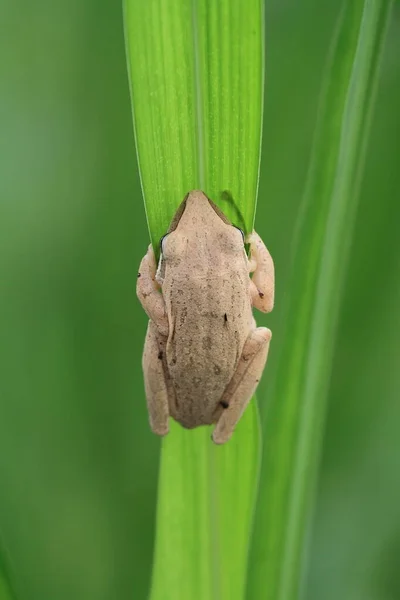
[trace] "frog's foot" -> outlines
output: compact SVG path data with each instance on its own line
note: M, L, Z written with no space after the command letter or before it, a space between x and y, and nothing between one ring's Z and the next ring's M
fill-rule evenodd
M222 444L229 440L246 407L255 391L260 380L267 358L270 340L272 335L269 329L260 327L254 330L246 341L243 350L237 369L226 389L221 399L220 404L224 409L217 423L212 436L213 441L217 444Z
M250 243L250 248L249 271L254 273L251 282L251 294L253 306L263 312L268 312L272 311L274 302L274 265L270 254L263 242L257 233L254 230L246 239L246 243Z
M142 365L143 365L145 389L151 429L156 434L160 436L166 435L169 430L169 415L168 390L164 367L165 363L165 352L166 338L160 334L152 321L149 322L145 343Z

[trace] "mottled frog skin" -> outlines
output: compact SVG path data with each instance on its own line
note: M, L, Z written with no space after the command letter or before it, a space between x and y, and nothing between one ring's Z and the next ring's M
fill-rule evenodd
M213 441L220 444L228 440L257 386L266 362L271 334L269 329L256 327L252 311L253 306L265 312L272 311L274 299L274 269L271 257L259 236L254 231L245 241L250 244L250 258L246 256L243 233L231 224L219 208L200 191L192 191L183 200L161 245L161 256L157 270L153 249L151 245L140 266L137 287L137 294L150 319L144 348L143 365L146 394L152 430L159 435L167 434L169 415L186 428L215 424Z

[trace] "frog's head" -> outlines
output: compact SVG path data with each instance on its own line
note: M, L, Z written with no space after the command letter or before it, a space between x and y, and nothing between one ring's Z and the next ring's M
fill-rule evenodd
M201 191L195 190L188 193L177 210L166 235L161 239L161 249L163 257L167 262L186 257L189 251L192 257L201 259L206 254L235 254L244 252L244 235L242 231L233 225L220 209Z

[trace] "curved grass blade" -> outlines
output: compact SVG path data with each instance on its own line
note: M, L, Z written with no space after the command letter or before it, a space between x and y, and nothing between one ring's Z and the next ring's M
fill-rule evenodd
M13 598L11 595L10 589L5 579L0 575L0 600L13 600Z
M12 595L10 587L3 573L0 570L0 600L14 600L15 597Z
M322 99L302 217L295 246L290 296L285 316L286 330L275 382L270 396L264 431L266 437L261 483L249 571L248 599L293 600L298 598L304 558L304 538L308 526L322 438L326 398L341 290L357 203L357 194L381 51L384 42L387 22L391 4L390 0L359 0L344 4L327 69L327 86Z
M263 78L263 17L261 0L156 0L146 3L135 0L125 0L125 30L138 159L151 238L154 244L166 230L179 203L189 190L201 187L234 222L249 232L253 227L259 171ZM154 567L151 600L179 600L238 599L243 597L249 534L257 481L259 450L258 411L253 401L239 424L232 440L225 447L216 447L211 443L209 427L187 432L173 422L170 433L162 444Z
M6 565L4 558L5 553L1 543L0 546L0 600L16 600L16 594L15 594L11 584L11 579L9 575L9 570L7 567L10 565Z

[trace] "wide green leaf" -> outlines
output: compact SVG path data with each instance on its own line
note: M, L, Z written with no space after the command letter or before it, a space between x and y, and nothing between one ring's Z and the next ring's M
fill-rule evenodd
M358 0L344 5L334 37L326 72L326 84L321 100L315 141L301 218L294 247L294 257L287 307L284 315L285 329L276 377L268 398L269 402L264 428L265 438L261 484L249 568L248 597L252 599L290 600L298 598L302 569L304 565L304 541L309 523L323 430L326 399L340 298L357 203L357 196L380 56L391 4L390 0Z
M167 228L176 208L189 190L201 187L234 222L249 232L253 227L258 181L263 93L263 9L261 0L197 0L154 0L144 3L137 0L125 0L125 30L138 160L151 238L154 246ZM233 439L224 447L216 447L211 443L209 427L187 432L174 423L162 445L152 599L242 599L245 582L249 534L257 483L259 448L259 435L256 405L252 402L238 426Z

